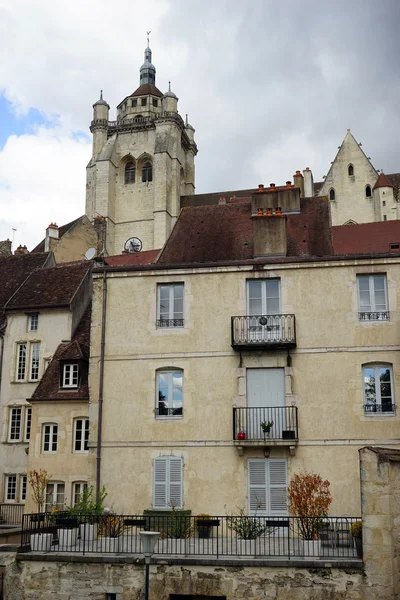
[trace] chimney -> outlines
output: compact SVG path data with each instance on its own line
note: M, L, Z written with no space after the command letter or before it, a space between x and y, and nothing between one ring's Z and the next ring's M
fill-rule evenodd
M8 239L4 241L0 241L0 256L8 256L12 255L12 242Z
M29 252L26 245L23 246L21 245L15 250L14 255L21 255L28 254Z
M314 192L313 177L312 172L308 166L303 172L304 190L304 196L307 197L312 197L314 196Z
M294 186L300 188L300 197L304 197L304 182L303 177L300 171L301 170L296 170L296 172L293 177L294 181Z
M59 229L56 223L50 223L50 224L46 230L45 245L45 252L48 252L53 250L56 245L57 241L59 238Z

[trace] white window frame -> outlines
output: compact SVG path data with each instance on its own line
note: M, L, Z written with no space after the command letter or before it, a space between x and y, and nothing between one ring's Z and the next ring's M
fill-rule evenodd
M28 331L30 332L34 332L38 331L38 327L39 313L33 313L29 315L28 316Z
M367 416L393 416L395 413L394 380L393 373L393 368L392 364L386 363L372 363L368 364L363 364L362 367L363 400L364 406L364 411ZM382 411L382 402L380 379L380 369L388 369L390 374L390 378L391 400L392 410ZM364 373L365 369L374 369L375 385L375 403L368 401L366 394L366 385ZM372 409L377 406L381 408L381 409L377 411Z
M281 282L280 278L272 278L268 279L251 279L247 280L247 288L246 292L247 302L247 316L253 316L250 310L250 286L255 283L259 283L261 288L261 312L254 313L258 316L263 315L281 315ZM273 296L267 296L267 282L273 282L277 283L278 295L277 297ZM278 312L270 312L268 305L268 297L274 300L278 300Z
M68 363L63 365L63 383L62 388L77 388L79 385L79 364L75 363Z
M84 447L88 445L89 437L89 417L79 417L74 420L73 450L73 453L88 453L88 447ZM78 422L82 422L81 434L82 436L79 442L80 448L76 449L76 445L78 441L77 438L77 433L78 427L77 429Z
M10 407L9 420L9 428L8 443L17 443L22 441L22 412L23 406L18 406L16 407ZM17 414L19 413L19 423L18 434L16 438L11 436L16 434L12 432L13 426L13 417L14 413Z
M71 494L72 502L72 506L76 506L77 503L84 490L87 489L88 485L87 481L76 481L72 483L72 496Z
M184 408L184 370L177 368L175 369L161 369L156 372L156 419L179 419L183 418ZM159 404L160 400L159 396L160 392L160 375L166 376L168 380L167 414L159 414L160 409ZM174 399L174 392L175 390L173 381L174 379L174 375L180 375L181 379L182 399ZM174 407L174 402L181 402L181 407ZM173 410L180 410L180 414L173 414ZM172 414L168 414L170 410Z
M59 481L50 481L47 485L46 489L45 506L45 512L50 512L55 505L57 508L61 509L65 508L65 482ZM59 489L63 485L63 493L62 502L54 502L54 500L58 500L58 496L61 492L60 493ZM54 486L52 496L52 502L49 502L49 497L50 493L48 490L50 486Z
M28 346L27 342L21 342L17 344L16 367L16 382L25 382L26 378L28 363ZM23 347L25 350L25 354L23 354Z
M45 423L42 427L42 452L46 454L53 454L57 453L58 449L58 423ZM49 431L49 448L47 451L45 448L46 427ZM55 438L56 449L53 449L54 443Z
M185 286L183 282L175 282L173 283L161 283L157 284L157 328L184 328L185 306ZM161 292L162 288L169 288L168 293L168 316L162 315L161 310ZM175 312L175 297L177 288L182 288L182 312Z
M25 408L24 436L24 442L29 442L31 433L32 415L32 408L31 406L27 406Z
M4 495L6 504L7 503L15 503L17 500L17 475L15 474L7 474L5 477L5 493ZM13 496L15 497L10 498L9 495L9 483L12 478L14 481L14 491Z
M370 321L373 320L389 320L390 316L388 304L387 281L386 273L379 273L375 274L357 274L357 286L358 302L359 318L361 321L366 320ZM384 279L385 310L380 309L377 311L375 299L375 279L379 277ZM368 280L369 286L369 302L370 310L362 309L361 304L360 280Z
M153 502L152 500L153 509L162 510L172 510L172 508L183 509L183 458L175 456L162 456L154 459L153 464Z
M270 458L266 459L258 458L248 459L247 465L248 477L248 514L260 516L288 516L287 499L288 475L287 459L283 458ZM281 501L284 496L286 501ZM285 503L286 508L282 508ZM254 464L254 470L251 469ZM284 472L284 478L281 477Z
M27 490L27 475L23 473L20 477L20 485L19 494L21 504L26 502Z
M29 370L29 381L38 381L40 374L40 342L32 342L29 346L30 355Z

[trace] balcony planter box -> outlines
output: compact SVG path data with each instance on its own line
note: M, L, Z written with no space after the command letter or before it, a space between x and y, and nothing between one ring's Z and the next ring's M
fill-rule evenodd
M77 541L78 531L78 527L74 528L63 528L57 529L58 540L59 546L59 550L62 550L64 548L70 548L76 545Z
M239 555L252 557L256 556L256 550L258 546L259 548L260 542L258 539L247 539L237 538L237 554Z
M50 552L53 540L53 533L38 533L30 535L30 545L32 551Z
M295 438L295 431L293 430L283 430L282 433L282 439L285 440L294 440Z
M189 543L189 538L167 538L163 540L163 550L167 550L167 553L174 554L182 554L184 555L188 553L187 551Z
M120 550L120 546L123 546L120 542L120 537L105 537L101 538L101 552L112 553L118 553Z
M299 538L293 540L294 544L294 555L298 556L302 556L308 558L319 558L321 551L321 540L308 540Z
M82 523L79 527L80 533L80 537L81 541L92 541L96 539L97 539L98 528L98 524L96 523Z

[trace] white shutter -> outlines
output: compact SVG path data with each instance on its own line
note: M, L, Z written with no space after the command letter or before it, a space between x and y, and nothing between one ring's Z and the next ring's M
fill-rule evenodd
M270 516L284 516L288 514L287 503L287 459L268 459L267 463L269 483L269 512Z
M160 508L162 509L169 508L167 504L167 457L162 457L154 459L153 472L153 508Z
M182 508L183 502L183 493L182 486L183 481L182 472L182 459L178 457L174 457L170 456L169 459L169 501L170 507Z
M249 494L249 514L253 514L257 513L259 515L263 513L266 514L267 508L266 467L266 461L263 459L248 459L248 472Z

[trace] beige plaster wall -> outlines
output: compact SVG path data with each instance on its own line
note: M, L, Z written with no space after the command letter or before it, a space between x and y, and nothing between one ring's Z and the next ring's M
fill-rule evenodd
M92 224L85 215L82 219L55 244L53 250L56 262L58 264L66 262L77 261L83 260L85 254L88 249L92 247L97 248L97 236Z

